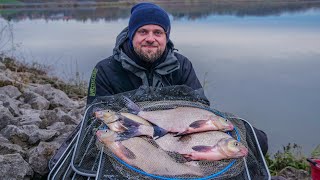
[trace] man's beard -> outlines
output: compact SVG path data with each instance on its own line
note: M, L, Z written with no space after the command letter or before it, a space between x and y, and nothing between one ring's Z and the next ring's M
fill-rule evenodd
M144 52L141 47L134 47L134 51L136 52L140 59L141 59L146 62L151 63L152 63L158 59L160 58L164 51L161 51L161 50L159 47L155 53L148 51L150 52L149 54L147 49L147 52Z

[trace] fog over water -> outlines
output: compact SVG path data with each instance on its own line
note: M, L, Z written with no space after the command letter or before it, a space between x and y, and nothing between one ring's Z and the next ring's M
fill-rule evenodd
M309 3L269 4L262 6L255 4L248 6L236 6L232 4L219 5L213 4L208 5L198 4L190 5L195 7L192 12L188 12L189 4L173 10L171 6L161 5L165 8L169 9L172 26L170 37L179 51L191 60L199 78L213 107L219 110L233 113L248 120L253 125L263 130L268 134L270 152L274 153L290 142L300 144L307 156L320 142L320 120L318 113L320 106L320 15L320 3ZM116 37L121 30L127 26L129 15L130 7L121 7L110 9L74 9L52 10L48 9L36 10L17 10L10 14L6 13L0 15L0 26L9 22L13 27L14 41L18 46L17 50L11 53L27 62L37 62L52 66L53 70L51 73L66 80L73 78L76 72L80 72L82 78L88 81L92 70L96 63L111 55Z

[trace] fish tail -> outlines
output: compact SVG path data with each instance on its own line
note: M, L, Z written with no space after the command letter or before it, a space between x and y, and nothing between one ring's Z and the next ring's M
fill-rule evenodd
M152 138L153 136L153 131L154 131L152 127L150 126L142 125L138 125L140 126L132 126L128 128L129 129L125 131L119 134L118 133L117 141L122 141L131 138L139 136L147 136Z
M163 136L168 133L168 131L158 126L154 125L153 128L154 128L154 132L153 136L156 140L157 139Z
M140 109L137 104L136 104L131 100L127 97L125 96L123 96L124 101L126 106L128 109L130 113L137 115L140 111Z
M142 124L131 119L124 116L123 115L120 121L122 125L123 126L127 128L135 127L139 127L141 124L142 126Z
M141 136L142 134L139 130L139 128L137 127L133 127L121 133L119 133L116 139L116 141L121 141L129 139L134 137Z

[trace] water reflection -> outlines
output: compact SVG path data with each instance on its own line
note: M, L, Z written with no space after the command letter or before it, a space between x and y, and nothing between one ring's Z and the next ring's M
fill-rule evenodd
M229 15L241 17L250 16L262 16L279 15L285 13L293 13L305 11L312 9L320 9L320 2L314 1L283 2L253 1L240 1L242 2L234 1L177 1L169 3L167 2L158 1L158 4L163 7L172 15L174 19L184 19L195 20L207 17L211 15ZM67 20L74 19L78 21L85 21L89 20L94 21L98 21L102 19L106 21L111 21L128 18L130 14L130 6L121 5L121 6L102 7L80 8L62 8L56 9L40 8L34 9L30 8L10 9L3 9L0 13L3 18L7 20L19 21L27 19L36 19L55 20L60 19Z
M205 91L213 106L220 110L234 113L246 119L256 126L266 131L269 136L271 153L278 150L289 142L301 145L307 154L319 143L320 132L317 112L320 106L320 86L318 82L320 78L320 60L320 12L319 3L315 2L284 3L282 2L270 3L264 1L257 3L252 2L240 3L189 3L168 5L162 4L172 15L172 30L171 37L177 49L191 60L200 80L205 86ZM74 75L76 71L80 72L84 79L89 79L92 68L100 60L111 55L116 36L128 24L129 6L120 7L83 9L65 9L53 10L49 9L33 10L17 10L8 14L2 14L5 20L11 19L14 31L14 40L21 44L19 51L27 62L35 61L54 66L55 74L65 79Z

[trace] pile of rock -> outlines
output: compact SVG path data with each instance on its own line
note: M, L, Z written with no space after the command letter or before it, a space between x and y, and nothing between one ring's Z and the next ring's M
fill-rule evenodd
M24 79L23 75L7 69L5 65L0 62L0 170L1 178L6 179L36 179L45 177L49 173L48 163L50 159L68 135L72 132L82 119L85 108L85 100L72 100L62 91L54 88L49 84L40 84L24 83Z

